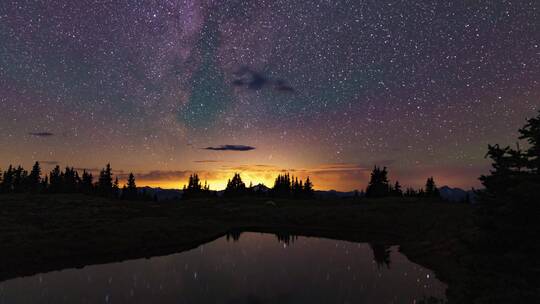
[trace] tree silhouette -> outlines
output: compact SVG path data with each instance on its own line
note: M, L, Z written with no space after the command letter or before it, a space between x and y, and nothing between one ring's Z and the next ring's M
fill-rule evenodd
M116 177L113 183L112 190L112 192L111 196L114 198L118 198L120 193L119 181L118 177Z
M368 186L366 190L366 197L374 198L385 197L389 195L390 191L389 181L387 176L388 172L386 166L381 169L377 166L375 166L371 174L371 177Z
M233 197L234 196L241 196L246 194L246 188L245 184L242 180L239 173L235 173L232 179L228 180L228 182L225 190L224 193L225 196Z
M107 164L105 168L101 170L98 181L97 188L98 195L110 197L113 196L113 187L112 170L110 164Z
M182 198L184 199L188 199L206 197L214 196L217 194L213 191L210 191L209 186L205 180L205 185L203 186L200 181L198 174L195 173L191 175L190 174L187 188L184 184Z
M396 180L394 187L392 189L392 195L395 196L399 197L403 196L403 193L401 185L398 180L397 182Z
M28 185L29 191L35 193L40 192L41 188L41 169L39 164L40 163L36 161L32 168L31 172L28 176Z
M291 179L288 173L284 173L286 174L280 174L276 177L273 188L272 188L271 192L272 196L277 197L290 197L291 191Z
M305 183L304 182L303 191L303 197L308 198L313 198L314 194L313 184L308 176Z
M306 179L305 184L302 180L290 175L288 172L284 174L279 174L276 178L273 187L270 192L271 196L275 197L286 198L312 198L314 195L313 185L309 177Z
M137 188L134 175L131 172L128 177L126 187L123 188L122 193L122 198L125 199L133 200L137 199L138 195Z
M72 167L66 167L66 168L63 174L61 174L62 178L62 192L67 193L73 193L78 192L78 187L80 183L80 179L78 175L78 172Z
M11 193L13 190L13 179L14 171L12 165L10 165L6 171L4 171L2 179L2 183L0 185L0 189L2 193Z
M90 173L85 170L83 170L81 182L81 184L79 188L82 193L87 194L92 194L94 191L93 181L93 177L91 173Z
M58 165L50 172L49 177L49 184L50 182L49 191L51 193L61 193L63 188L63 183L62 179L63 179L62 173L59 166Z
M21 167L23 166L19 166L14 170L13 179L13 191L16 193L22 193L26 191L27 189L27 182L28 172Z
M523 128L519 129L519 139L526 140L529 146L525 152L518 146L514 149L497 145L489 145L486 157L493 159L492 168L489 175L481 175L480 180L486 189L477 192L483 221L482 226L492 232L498 242L507 242L522 246L536 238L540 232L540 226L538 222L538 214L540 214L540 156L540 111L537 117L529 119Z
M430 197L439 197L439 192L437 188L433 177L429 177L426 182L425 189L425 196Z

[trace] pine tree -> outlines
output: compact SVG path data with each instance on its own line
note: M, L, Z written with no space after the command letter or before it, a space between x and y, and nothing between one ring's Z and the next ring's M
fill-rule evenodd
M205 180L205 182L204 186L202 185L199 176L195 173L191 175L190 174L187 188L184 184L182 198L184 199L188 199L202 197L206 197L211 196L212 192L211 190L210 192L209 186Z
M527 150L521 150L519 145L514 149L497 145L489 145L486 156L492 159L492 168L489 175L484 175L479 178L486 189L477 192L477 200L482 208L479 209L483 220L482 226L493 233L497 242L507 242L517 246L526 246L532 239L536 239L540 232L540 227L538 220L538 214L540 214L540 164L540 111L537 117L528 120L525 126L519 130L519 139L526 140L529 146Z
M116 177L113 183L111 195L114 198L119 198L120 189L119 186L119 182L118 177Z
M306 198L313 198L314 194L313 184L308 176L303 186L303 196Z
M13 192L13 178L14 173L13 166L9 165L8 169L3 173L2 183L0 185L0 192L3 193L9 193Z
M73 167L66 167L64 173L63 172L62 185L62 192L67 193L73 193L78 192L79 188L80 180L78 173Z
M396 181L394 186L392 190L394 196L398 196L399 197L403 196L403 193L401 185L399 182L400 181Z
M110 164L106 164L106 168L102 169L99 176L97 188L98 192L101 196L112 196L113 181L112 176L112 170Z
M63 178L62 173L59 166L58 165L50 172L49 177L49 184L50 182L49 191L51 193L60 193L62 192L63 184Z
M27 181L28 173L22 166L18 166L14 171L13 178L13 192L17 193L21 193L26 192L27 188Z
M439 192L437 188L433 177L431 177L427 179L425 189L425 196L430 197L439 197Z
M272 196L279 197L287 198L291 196L292 192L292 186L291 179L289 173L284 173L286 174L281 174L277 176L273 187L271 191Z
M36 161L32 168L32 169L28 177L28 186L30 191L34 193L40 192L41 184L41 169L39 164L40 163Z
M235 173L232 179L228 181L224 194L227 196L241 196L246 194L246 188L245 184L242 180L239 173Z
M85 194L89 194L93 193L93 187L94 189L93 182L93 175L85 170L83 170L80 188L80 191Z
M390 192L390 188L387 173L388 175L387 168L380 169L379 167L375 166L371 174L370 181L366 190L366 197L376 198L388 196Z
M126 189L122 191L122 196L124 199L135 200L136 200L138 195L137 188L134 175L131 172L128 177Z

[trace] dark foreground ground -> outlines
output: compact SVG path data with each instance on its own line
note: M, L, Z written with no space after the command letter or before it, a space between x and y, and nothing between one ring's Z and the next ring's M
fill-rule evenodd
M354 201L275 201L275 206L266 204L267 199L204 200L175 203L124 202L80 195L57 195L37 196L21 195L0 195L0 281L20 276L67 268L175 253L195 247L219 237L232 230L258 231L333 238L342 240L400 245L400 250L412 261L436 272L438 278L449 285L447 295L449 303L537 303L539 290L535 276L539 274L534 254L506 249L495 250L485 243L475 226L473 206L415 199L364 200Z

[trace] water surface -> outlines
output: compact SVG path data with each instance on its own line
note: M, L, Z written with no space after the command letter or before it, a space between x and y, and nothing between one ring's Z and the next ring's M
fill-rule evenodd
M378 244L356 243L319 238L255 233L235 233L221 238L192 250L167 256L90 266L80 269L69 269L0 282L0 303L252 303L414 303L430 297L443 298L446 286L435 278L433 272L409 261L406 257L398 252L396 246L391 247Z

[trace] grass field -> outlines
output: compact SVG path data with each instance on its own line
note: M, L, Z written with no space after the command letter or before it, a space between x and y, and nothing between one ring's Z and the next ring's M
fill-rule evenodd
M327 237L344 240L399 245L402 252L411 260L435 271L438 277L448 285L447 297L450 303L507 303L521 297L531 297L537 290L526 279L516 283L511 275L517 262L497 270L489 265L501 262L493 252L477 250L479 233L475 227L473 206L415 199L308 201L274 200L275 204L267 204L268 199L240 199L234 200L216 199L166 203L114 201L81 195L21 195L0 195L0 241L2 245L0 252L0 280L54 270L129 259L169 254L189 249L219 237L233 229L250 231L281 232L299 235Z

